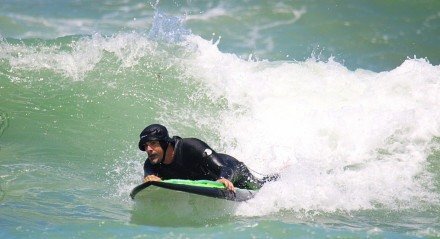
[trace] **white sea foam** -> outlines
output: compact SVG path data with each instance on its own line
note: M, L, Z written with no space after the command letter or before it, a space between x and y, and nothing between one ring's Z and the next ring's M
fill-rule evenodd
M432 138L440 135L440 66L434 66L422 59L408 59L400 66L390 71L377 73L360 69L353 72L335 61L320 62L313 59L303 62L255 62L243 60L234 55L220 52L216 45L197 37L189 39L198 49L193 58L186 60L187 72L189 76L202 82L216 99L225 98L230 106L218 121L218 132L230 147L225 148L226 152L236 156L257 171L265 173L281 172L281 180L269 183L262 188L256 198L242 205L237 213L241 215L262 215L284 210L321 210L325 211L366 209L378 207L399 208L418 207L422 201L437 203L439 195L432 190L431 175L426 171L427 158Z
M417 207L422 201L439 203L439 194L432 189L432 178L426 168L432 137L440 135L440 66L434 66L422 59L408 59L400 66L390 71L377 73L360 69L353 72L335 61L322 62L312 59L302 62L274 62L243 60L235 55L220 52L215 44L195 36L189 36L188 41L192 55L180 56L187 78L198 80L205 86L210 97L215 101L222 98L227 104L227 109L220 113L220 118L212 119L210 114L203 114L191 117L217 131L224 146L220 146L220 150L235 156L260 173L281 173L281 179L277 182L269 183L263 187L257 197L240 206L237 215L264 215L283 210L321 210L325 211L366 209L380 206L388 208ZM54 46L37 48L3 43L0 57L8 59L12 68L37 69L50 69L79 80L100 61L104 51L114 53L123 67L136 66L139 59L161 53L156 49L157 44L137 34L122 34L109 38L96 36L73 43L71 52L66 52Z
M47 46L38 46L14 45L3 42L0 46L1 51L0 58L8 59L12 68L17 69L35 70L46 69L56 72L75 81L84 80L85 75L89 72L93 70L102 59L104 53L109 52L115 55L120 62L122 67L129 67L137 65L140 59L155 52L157 43L149 40L140 34L133 33L131 34L121 34L106 38L98 34L75 41L70 44L71 50L62 50L59 45Z

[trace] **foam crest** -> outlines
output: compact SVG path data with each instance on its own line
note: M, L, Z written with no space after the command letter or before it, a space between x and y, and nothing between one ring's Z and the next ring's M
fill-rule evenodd
M146 56L154 54L156 50L157 43L138 33L132 33L128 34L120 34L110 37L104 37L97 34L77 40L72 39L68 46L56 45L39 45L11 44L5 41L0 42L2 51L1 58L9 60L10 65L13 69L32 70L51 70L75 81L82 80L89 72L93 71L99 62L103 59L104 55L108 52L115 55L121 67L129 67L137 65L140 59Z
M94 70L98 63L102 62L103 58L110 53L117 57L116 66L126 68L138 65L141 59L155 59L155 61L167 54L166 49L167 46L172 47L181 42L191 32L185 28L182 18L169 16L158 11L154 14L153 25L148 34L138 33L134 32L130 33L122 33L107 37L97 34L76 39L78 37L65 37L69 42L62 38L55 39L55 44L41 40L41 44L29 44L24 43L16 44L10 44L5 39L0 39L0 57L9 60L9 64L15 69L32 70L51 70L66 77L76 81L84 79L88 73ZM159 43L163 43L160 49L158 47Z
M195 36L189 39L199 47L193 59L187 61L188 73L207 86L215 99L225 98L229 104L219 121L218 132L227 143L226 152L236 156L257 171L266 173L281 172L282 180L265 185L256 198L241 207L238 213L244 215L260 215L285 210L321 210L326 211L367 209L379 207L398 208L418 207L423 201L438 202L439 196L433 189L431 176L425 169L433 136L440 136L440 66L434 66L422 59L409 59L392 71L378 73L362 70L351 71L330 58L327 63L310 59L304 62L256 62L243 60L232 54L221 53L216 45Z

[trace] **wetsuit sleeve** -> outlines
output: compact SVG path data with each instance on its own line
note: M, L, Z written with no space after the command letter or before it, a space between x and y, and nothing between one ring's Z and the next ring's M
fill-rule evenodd
M205 150L203 154L203 159L207 166L218 175L218 178L224 178L230 180L232 180L234 174L234 170L232 168L228 167L223 163L221 161L217 153L213 151L211 153L210 150Z
M148 159L144 162L143 170L144 168L144 177L148 176L149 175L156 175L157 177L157 174L153 168L153 164L152 166Z
M224 178L229 180L233 177L234 171L231 167L228 167L214 150L204 142L198 139L186 139L185 142L185 151L189 153L189 157L193 159L198 161L197 164L201 167L208 171L208 173L212 175L215 179Z

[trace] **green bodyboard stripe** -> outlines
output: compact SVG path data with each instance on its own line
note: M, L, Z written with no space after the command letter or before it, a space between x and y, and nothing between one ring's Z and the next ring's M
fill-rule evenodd
M222 183L214 181L206 180L191 180L173 179L169 179L167 180L163 180L163 182L175 184L180 184L184 185L197 186L201 187L214 188L225 189L225 187Z
M154 186L160 187L165 189L174 190L195 194L211 197L223 199L240 202L253 198L257 191L245 189L236 188L235 192L227 190L223 184L219 182L207 180L194 180L172 179L160 181L152 181L146 182L137 186L131 191L130 196L133 200L135 198L136 194L148 187L153 185Z

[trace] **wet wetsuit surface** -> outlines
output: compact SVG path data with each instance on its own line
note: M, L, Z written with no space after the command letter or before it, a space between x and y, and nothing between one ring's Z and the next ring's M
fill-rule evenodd
M211 149L206 143L198 139L192 138L181 138L175 136L174 159L172 163L167 165L162 163L154 165L147 159L144 164L144 176L153 174L163 179L177 179L200 180L216 180L220 178L224 178L230 180L237 188L256 189L261 187L264 182L258 179L251 174L249 170L244 164L233 157L225 154L220 154Z

